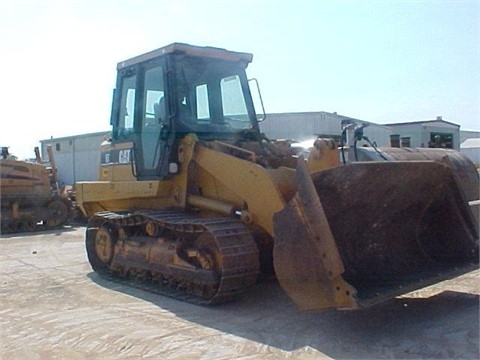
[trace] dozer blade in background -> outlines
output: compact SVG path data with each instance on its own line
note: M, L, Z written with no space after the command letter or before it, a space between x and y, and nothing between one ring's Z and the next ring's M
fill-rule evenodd
M297 178L299 190L283 211L277 213L274 219L275 233L274 264L280 284L300 308L307 308L304 304L314 304L309 308L345 307L332 300L332 293L342 295L344 291L332 292L340 285L351 284L357 290L354 299L359 306L366 306L450 278L475 269L478 263L478 220L474 217L450 167L434 161L395 162L360 162L326 170L313 174L310 182L302 175ZM318 281L323 292L304 290L306 280ZM325 212L319 210L311 190L306 191L312 182ZM337 249L341 260L331 257L335 252L330 249ZM317 251L328 245L329 252ZM328 300L311 299L322 295ZM333 264L333 272L329 267L328 258ZM321 218L325 217L328 221L326 227ZM303 173L301 164L296 173ZM329 226L332 236L326 230Z

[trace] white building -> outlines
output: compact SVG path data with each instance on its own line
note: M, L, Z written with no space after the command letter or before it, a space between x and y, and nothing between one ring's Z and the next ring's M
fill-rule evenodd
M477 167L478 168L480 168L480 138L469 138L471 139L466 139L460 146L460 152L467 156Z
M320 111L322 112L307 112L287 113L267 114L266 120L260 123L260 130L268 137L272 139L290 139L298 142L319 137L333 138L339 140L342 133L342 124L349 122L353 122L359 125L365 124L364 135L368 137L370 141L374 142L379 146L390 146L390 136L393 132L389 127L362 120L341 115Z
M404 147L433 147L435 146L449 148L460 150L460 125L459 125L443 120L441 116L437 116L436 120L430 120L388 124L392 131L392 135L398 135Z
M475 138L480 138L480 131L466 130L460 130L460 144L462 144L465 140Z
M110 132L98 132L73 136L49 139L40 141L41 147L41 155L43 159L48 160L47 149L48 144L52 146L55 161L58 171L59 185L71 185L78 181L86 181L97 180L100 164L100 144L110 136Z

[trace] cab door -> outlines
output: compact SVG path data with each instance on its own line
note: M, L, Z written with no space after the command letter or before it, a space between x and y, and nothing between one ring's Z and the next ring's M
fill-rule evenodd
M129 165L134 177L138 180L153 180L166 178L168 174L168 165L173 141L169 117L170 112L167 97L168 93L166 84L165 59L160 59L151 64L137 65L122 71L117 82L117 88L112 115L112 123L114 127L112 141L114 147L120 149L117 156L119 164Z
M139 111L137 121L137 139L135 143L136 176L140 180L160 179L164 177L164 168L168 163L169 151L167 127L168 121L168 104L166 96L165 75L165 68L162 61L144 68L142 89L137 100L139 104Z

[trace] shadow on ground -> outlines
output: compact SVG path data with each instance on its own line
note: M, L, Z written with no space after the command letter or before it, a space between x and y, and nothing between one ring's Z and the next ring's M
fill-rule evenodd
M148 301L186 320L236 336L287 351L309 347L336 359L353 358L357 359L388 358L414 359L423 358L450 359L454 358L471 359L479 359L479 296L471 294L447 291L428 298L397 298L369 308L349 311L299 312L275 282L258 284L234 302L210 307L194 305L106 280L91 272L88 277L101 286Z
M5 232L0 232L0 239L9 239L21 237L40 235L60 235L63 233L73 232L78 230L80 228L84 226L80 224L72 224L70 225L65 225L60 227L54 228L48 228L39 226L36 230L32 231Z

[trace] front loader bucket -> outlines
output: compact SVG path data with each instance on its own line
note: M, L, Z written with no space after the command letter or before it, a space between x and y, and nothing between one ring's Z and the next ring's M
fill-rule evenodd
M274 215L274 248L273 252L275 273L280 285L301 310L307 310L333 308L355 308L354 289L342 279L341 275L344 270L327 218L304 161L300 159L297 167L296 180L299 185L297 193L284 209Z
M297 168L298 192L285 208L274 216L274 265L280 284L301 309L315 309L366 306L458 275L474 269L478 260L478 220L472 214L462 188L457 184L458 178L449 166L434 161L367 162L354 163L322 171L309 176L302 160Z

